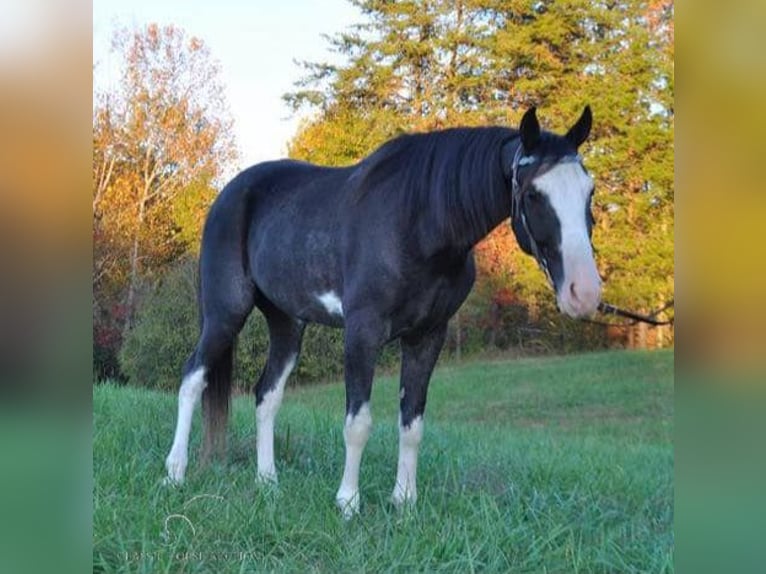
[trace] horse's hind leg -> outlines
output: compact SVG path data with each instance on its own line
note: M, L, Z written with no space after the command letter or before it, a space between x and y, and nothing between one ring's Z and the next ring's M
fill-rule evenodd
M196 358L198 352L194 351L186 362L181 386L178 395L178 407L177 420L172 447L166 459L167 476L165 482L169 484L179 484L184 481L186 468L188 463L188 442L191 429L193 413L206 385L204 368L198 365Z
M182 382L178 396L178 418L172 446L166 461L167 482L176 483L183 482L188 461L188 444L194 410L202 398L205 435L201 458L205 460L214 454L222 455L225 450L225 437L229 406L234 347L236 338L253 306L253 290L247 286L224 281L219 285L211 285L203 276L201 298L203 312L202 331L196 347L184 366Z
M416 476L419 447L423 433L423 417L425 409L429 381L445 339L446 327L439 328L417 337L405 337L401 339L402 360L400 385L399 452L396 481L391 499L396 506L415 503L417 497Z
M255 387L257 434L257 466L258 480L277 483L277 476L274 458L274 422L282 401L285 384L297 361L305 325L302 321L291 318L272 306L261 306L268 324L270 342L267 363Z
M239 328L233 329L230 322L217 322L207 319L197 346L185 364L182 382L178 396L178 417L172 446L166 461L168 475L167 482L179 483L183 482L188 461L188 444L194 410L202 397L204 409L205 436L203 445L202 458L206 459L214 453L221 454L225 448L225 436L231 380L234 342L244 318L234 323Z

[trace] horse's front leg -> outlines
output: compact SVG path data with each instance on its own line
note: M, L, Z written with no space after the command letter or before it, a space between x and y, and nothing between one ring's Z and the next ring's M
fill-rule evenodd
M350 518L359 511L360 500L358 479L362 455L371 431L372 421L369 404L375 364L382 346L385 341L386 326L377 315L370 313L357 313L347 316L345 322L345 360L346 412L344 431L345 453L345 462L342 480L336 495L336 501L346 519Z
M446 324L424 334L410 337L402 337L401 342L402 360L400 385L399 452L396 481L391 499L395 506L414 503L417 498L417 488L416 481L419 446L423 435L423 417L425 409L429 381L446 336Z

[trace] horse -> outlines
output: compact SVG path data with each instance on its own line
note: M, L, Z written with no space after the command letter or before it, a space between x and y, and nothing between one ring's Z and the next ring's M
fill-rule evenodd
M384 344L399 339L401 359L398 466L391 501L399 507L417 500L416 474L429 381L446 337L448 322L469 294L475 279L474 246L508 217L520 249L536 259L554 290L559 310L573 318L593 314L600 301L601 283L593 257L591 201L594 185L577 151L591 132L592 112L587 105L576 123L563 136L541 129L534 106L524 113L518 129L497 126L461 128L397 136L351 167L325 167L287 159L258 164L237 174L215 198L205 222L200 254L198 295L201 329L197 344L184 366L178 398L178 417L173 443L166 461L168 483L184 481L192 416L201 397L204 423L202 458L224 451L235 338L255 306L265 317L270 339L267 362L254 388L256 412L257 476L261 482L277 483L274 455L274 424L287 380L298 359L305 326L310 322L344 329L345 410L345 464L336 500L344 517L351 518L360 508L358 477L362 455L372 428L370 398L376 360Z

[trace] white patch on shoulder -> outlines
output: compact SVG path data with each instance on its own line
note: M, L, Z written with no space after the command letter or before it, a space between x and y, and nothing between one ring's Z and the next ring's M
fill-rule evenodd
M343 317L343 307L340 299L334 291L328 291L318 296L318 299L329 313Z

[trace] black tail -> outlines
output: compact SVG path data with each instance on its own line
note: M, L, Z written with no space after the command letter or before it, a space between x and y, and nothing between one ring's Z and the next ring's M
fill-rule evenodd
M207 384L202 396L202 402L204 425L204 437L201 454L201 461L204 465L212 459L223 459L226 452L226 436L229 411L234 349L233 345L223 350L219 358L209 369L206 374Z

